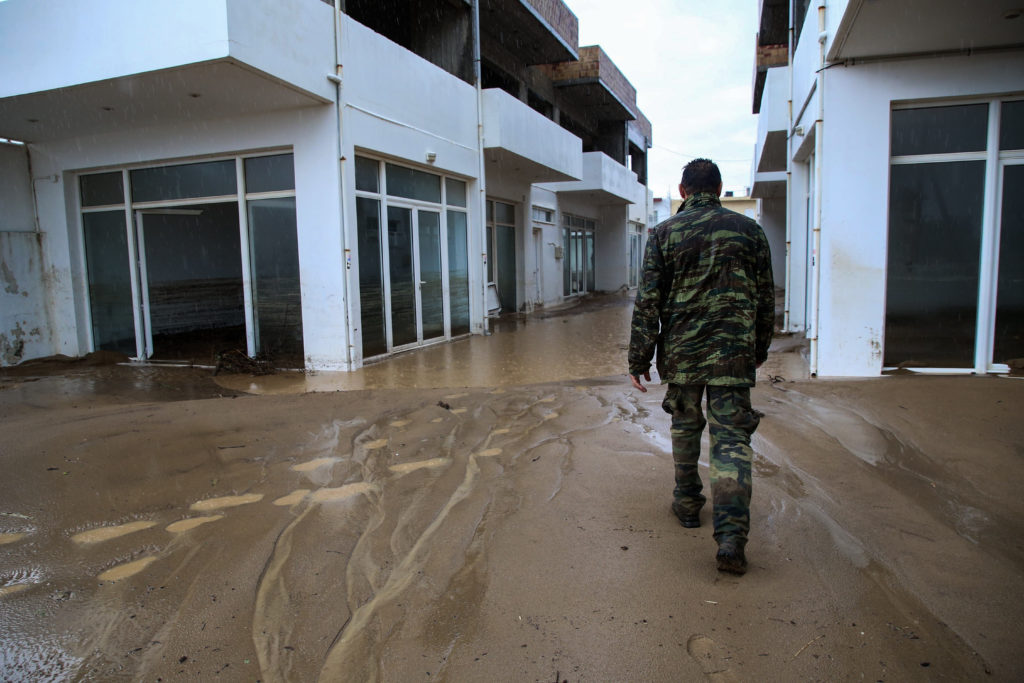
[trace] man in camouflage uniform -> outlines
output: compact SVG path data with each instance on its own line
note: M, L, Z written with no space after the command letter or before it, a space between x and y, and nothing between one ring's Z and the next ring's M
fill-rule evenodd
M669 384L662 407L671 415L671 433L676 482L672 510L685 528L700 527L699 513L706 500L698 468L701 434L706 423L700 404L705 393L711 422L710 475L718 570L739 574L746 572L745 548L749 526L752 451L749 443L760 417L750 406L750 389L755 383L755 370L766 359L774 325L774 289L769 246L762 229L754 220L721 207L722 180L718 167L708 159L696 159L685 166L679 190L684 202L679 212L656 226L646 248L642 279L636 296L628 357L632 386L646 393L641 377L650 382L649 368L654 355L661 382Z

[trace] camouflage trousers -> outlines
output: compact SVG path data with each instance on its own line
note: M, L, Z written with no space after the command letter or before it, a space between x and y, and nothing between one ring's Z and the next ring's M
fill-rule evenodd
M671 434L675 472L674 496L677 505L687 512L698 513L706 501L698 468L702 432L707 423L702 411L702 398L706 390L710 430L710 481L713 503L714 538L721 544L726 538L744 546L749 529L749 507L751 495L752 450L750 440L759 423L759 414L752 410L749 387L669 384L663 404L663 409L671 415Z

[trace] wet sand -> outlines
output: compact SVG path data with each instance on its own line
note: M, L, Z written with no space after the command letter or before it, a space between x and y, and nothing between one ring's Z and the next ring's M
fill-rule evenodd
M736 577L716 572L708 509L701 529L683 529L670 512L672 468L661 386L639 395L603 364L623 363L626 328L605 329L628 316L628 307L616 305L529 321L481 342L506 344L502 377L424 372L410 386L299 393L276 376L242 396L238 385L193 368L74 367L0 377L0 677L4 680L261 680L266 681L551 680L1020 680L1024 675L1024 546L1021 507L1024 382L1004 378L898 376L862 381L762 381L754 392L754 405L766 414L755 437L755 494L747 576ZM522 339L522 327L588 326L595 343L615 347L603 358L580 334L569 349L537 349ZM794 367L792 345L783 340L765 373ZM453 352L454 344L395 360L416 365ZM594 358L594 374L577 369L578 356ZM479 359L459 352L456 373Z

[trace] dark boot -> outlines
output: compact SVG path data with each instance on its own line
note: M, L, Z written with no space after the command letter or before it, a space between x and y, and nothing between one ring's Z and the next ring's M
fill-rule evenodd
M740 575L746 574L747 564L743 547L731 540L724 540L720 545L716 556L717 566L719 571Z
M693 511L686 508L677 500L672 502L672 511L679 520L682 526L686 528L696 528L700 527L699 511Z

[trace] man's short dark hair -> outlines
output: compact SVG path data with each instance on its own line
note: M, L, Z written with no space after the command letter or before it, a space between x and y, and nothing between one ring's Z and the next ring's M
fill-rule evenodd
M716 164L707 158L697 158L688 163L683 170L681 182L687 194L691 195L702 192L717 193L719 185L723 182L720 171Z

